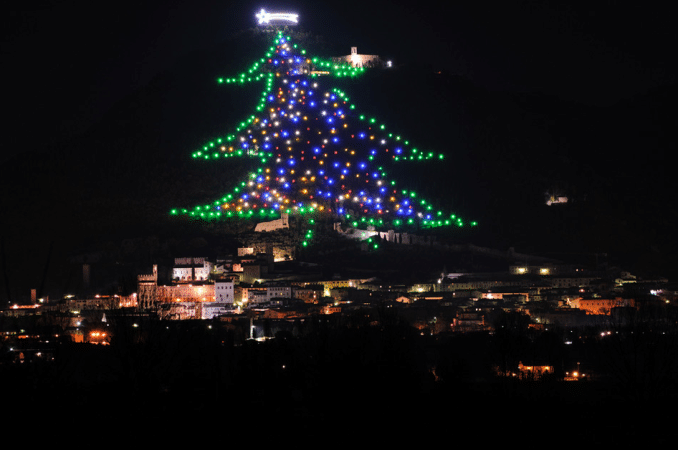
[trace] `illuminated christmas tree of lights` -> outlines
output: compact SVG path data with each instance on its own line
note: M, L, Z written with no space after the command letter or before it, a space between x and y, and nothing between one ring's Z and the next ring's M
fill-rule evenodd
M310 225L321 215L330 214L354 228L402 229L476 225L474 221L467 224L457 215L442 212L412 191L402 187L387 174L386 167L395 163L443 159L443 155L419 150L398 135L390 132L384 124L360 114L342 91L336 88L326 89L321 86L329 75L344 77L360 75L365 69L310 57L280 30L266 56L253 64L248 71L235 78L218 78L218 83L237 84L260 81L266 84L255 113L239 124L234 133L207 143L193 154L193 158L212 161L235 156L258 158L260 166L244 176L232 190L213 202L188 209L172 209L171 214L209 220L240 218L268 221L280 218L282 213L307 217ZM307 246L313 236L310 228L302 245Z

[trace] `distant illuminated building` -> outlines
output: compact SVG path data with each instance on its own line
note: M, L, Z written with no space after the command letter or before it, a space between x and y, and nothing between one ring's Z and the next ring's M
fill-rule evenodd
M578 298L571 301L570 304L571 307L583 310L588 314L593 315L610 315L614 308L635 307L635 299L626 299L619 297L612 299L595 298L591 299Z
M568 197L564 196L557 196L559 197L554 196L550 196L547 200L546 203L548 205L568 203Z
M190 257L188 258L175 258L175 264L173 268L172 279L176 281L184 282L189 281L207 281L214 265L204 257Z
M163 320L188 320L197 318L196 311L196 304L193 302L177 302L175 303L165 303L160 305L158 309L158 316Z
M151 274L146 274L138 275L137 280L137 305L139 309L145 310L149 310L157 308L159 304L166 303L191 302L215 302L215 284L208 281L186 282L170 285L158 285L158 273L157 265L153 265L153 270Z
M281 218L270 221L262 222L258 223L255 228L255 232L268 232L283 229L289 228L289 213L281 213Z
M554 366L548 365L524 365L521 361L519 364L518 371L520 378L527 379L538 379L546 375L554 373Z
M157 287L157 298L159 303L194 302L215 302L215 287L213 283L205 283L203 284L181 284L164 286L162 285Z
M158 278L157 265L153 265L153 269L151 274L142 274L137 276L137 308L144 310L153 309L157 304L158 299L157 288L158 288L157 284Z
M564 195L560 189L556 188L551 189L545 193L546 199L546 204L548 205L563 204L568 202L568 197Z
M233 280L229 279L230 280L218 280L214 282L215 301L218 303L233 304L235 299L235 284Z
M357 51L357 47L351 47L351 51L350 55L343 56L337 57L332 58L333 61L339 63L349 63L352 67L357 68L380 67L384 65L389 67L391 66L390 62L386 64L384 64L378 55L374 55L360 54Z

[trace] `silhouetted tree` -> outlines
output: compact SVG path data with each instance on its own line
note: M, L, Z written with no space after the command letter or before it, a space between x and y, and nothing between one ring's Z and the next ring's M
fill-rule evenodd
M504 312L496 318L494 325L493 346L496 364L499 370L504 373L517 369L519 361L529 352L531 344L528 334L528 325L531 320L526 314L519 312Z

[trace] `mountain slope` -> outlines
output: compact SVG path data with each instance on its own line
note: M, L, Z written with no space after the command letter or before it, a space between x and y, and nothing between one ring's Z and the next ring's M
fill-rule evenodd
M676 146L675 88L671 87L610 107L590 107L551 97L486 91L459 77L434 71L425 66L407 66L389 70L374 70L359 80L334 80L360 109L369 112L421 148L447 154L443 163L404 165L398 176L419 180L416 191L443 200L480 225L471 239L476 244L540 253L610 253L612 261L655 274L676 274L675 268L668 265L676 245L671 231L676 222L665 155ZM192 54L117 105L99 122L80 137L43 147L37 135L26 142L28 148L1 166L3 269L12 284L0 297L41 284L43 269L26 272L24 267L55 267L79 249L133 236L146 236L175 230L199 236L203 225L193 223L173 224L167 214L170 208L213 198L228 189L248 162L229 158L216 163L190 159L190 153L207 141L232 131L255 107L261 86L218 86L216 77L236 75L267 42L262 36L245 33L222 45ZM548 190L560 191L570 199L569 204L546 207L544 201Z

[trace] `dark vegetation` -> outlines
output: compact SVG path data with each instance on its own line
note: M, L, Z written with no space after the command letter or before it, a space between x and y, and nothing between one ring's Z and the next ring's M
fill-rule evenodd
M211 426L240 420L240 431L259 430L264 419L267 431L327 432L321 427L380 424L389 428L399 424L403 437L424 432L439 436L459 426L484 442L503 442L508 434L515 437L526 433L544 440L556 432L564 442L616 443L629 442L665 443L671 429L664 407L676 397L676 361L675 310L665 307L646 308L621 320L607 321L589 329L563 329L555 326L542 333L529 328L526 317L517 313L497 313L492 320L495 333L431 334L412 327L401 309L377 307L338 316L318 316L292 324L270 323L262 328L275 339L262 342L247 340L249 321L229 323L193 321L159 322L121 314L108 316L113 339L110 346L62 343L54 351L54 362L7 364L7 347L1 349L0 380L8 389L3 399L15 418L39 410L67 408L81 425L126 423L133 411L143 411L147 426L162 426L181 418L181 424ZM498 378L494 368L515 369L519 360L527 364L552 364L555 368L554 376L535 381ZM561 376L576 367L594 377L588 381L562 382ZM38 322L20 324L33 332L44 331L50 324ZM61 422L55 411L50 421Z

